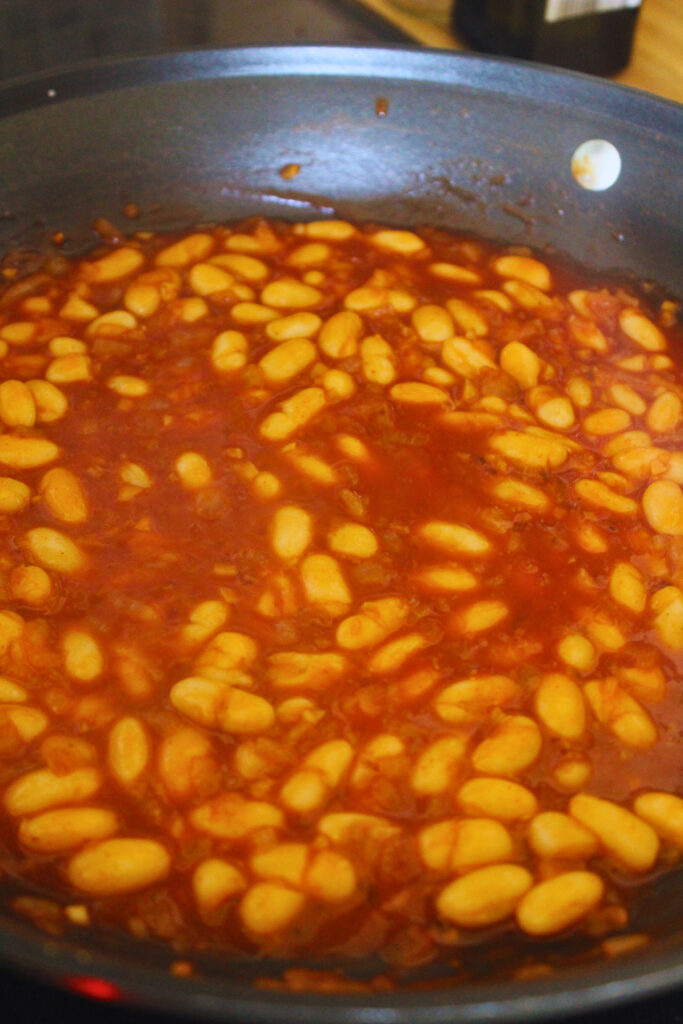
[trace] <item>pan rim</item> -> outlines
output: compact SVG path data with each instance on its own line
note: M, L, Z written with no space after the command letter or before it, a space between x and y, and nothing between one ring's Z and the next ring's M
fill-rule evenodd
M57 942L11 919L9 930L0 916L0 960L26 975L83 995L80 983L92 979L108 982L120 992L120 1005L165 1012L178 1017L191 1013L212 1020L234 1018L248 1024L290 1024L293 1009L299 1024L318 1024L322 1010L330 1024L447 1024L456 1009L460 1020L469 1022L516 1021L562 1017L617 1007L625 1002L663 995L683 985L683 957L680 940L669 940L667 949L634 953L587 967L579 965L546 977L523 981L509 981L427 989L398 988L392 991L349 993L292 992L219 981L213 978L172 976L168 969L173 957L163 966L123 961L108 953L81 947L62 949Z
M199 47L160 54L145 54L100 61L86 61L33 75L21 76L0 84L0 121L39 106L49 106L101 92L188 80L246 77L311 77L365 77L369 80L426 81L434 84L463 85L470 89L532 101L540 106L591 110L627 122L655 135L669 135L679 143L683 129L683 104L628 86L579 72L510 58L400 44L378 46L371 44L346 45L331 44L273 45L224 48ZM404 64L395 60L397 52L403 55ZM555 86L556 98L548 98Z

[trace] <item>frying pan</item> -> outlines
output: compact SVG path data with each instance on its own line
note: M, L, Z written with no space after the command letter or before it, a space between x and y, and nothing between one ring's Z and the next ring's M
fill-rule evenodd
M300 220L332 214L399 225L437 225L537 248L609 274L680 293L681 213L678 170L683 162L683 107L582 76L505 61L400 48L266 47L125 60L16 82L0 88L0 246L22 249L26 266L40 262L51 232L64 231L68 253L93 244L92 220L98 215L124 227L123 205L134 201L142 211L133 228L167 229L258 214ZM669 872L632 894L632 928L652 935L649 945L609 962L573 939L545 947L518 938L485 955L475 950L467 981L456 967L441 964L395 991L337 995L297 994L254 987L258 976L278 977L288 965L199 958L195 978L169 976L171 950L108 933L46 937L8 912L12 879L0 881L0 958L17 969L83 990L94 977L109 981L108 993L140 1005L203 1017L259 1022L397 1022L515 1020L584 1011L683 984L683 888L680 875ZM585 192L571 179L570 159L578 144L595 138L609 140L621 154L622 172L614 187L604 192ZM512 944L517 961L539 959L556 967L552 976L511 982L503 962ZM370 977L382 967L367 963L346 966L349 973ZM289 163L301 167L297 177L285 181L278 172ZM425 988L430 972L440 985Z

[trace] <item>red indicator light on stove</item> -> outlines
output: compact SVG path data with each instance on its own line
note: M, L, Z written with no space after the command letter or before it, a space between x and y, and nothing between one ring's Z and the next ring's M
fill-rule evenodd
M119 988L112 983L104 979L94 977L78 976L72 976L65 979L66 987L75 992L95 1000L108 1002L121 1000L122 994Z

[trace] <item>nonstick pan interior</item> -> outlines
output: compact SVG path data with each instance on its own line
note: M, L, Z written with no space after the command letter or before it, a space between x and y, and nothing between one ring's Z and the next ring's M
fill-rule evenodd
M0 179L3 184L0 241L34 243L52 231L65 231L73 248L94 239L87 229L96 215L121 223L123 205L133 199L143 212L135 227L183 226L201 220L227 220L260 213L294 219L340 212L352 217L402 224L426 224L475 231L495 239L553 249L595 269L624 271L678 292L681 221L677 170L683 154L682 107L587 77L507 61L402 48L264 47L126 60L11 84L0 89ZM621 154L622 170L616 185L604 192L587 192L575 184L569 164L578 145L589 139L607 139ZM294 179L284 181L279 171L293 163L301 169Z

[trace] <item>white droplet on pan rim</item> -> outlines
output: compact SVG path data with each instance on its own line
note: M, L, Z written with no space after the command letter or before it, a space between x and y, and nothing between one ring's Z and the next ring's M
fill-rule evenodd
M572 174L577 184L588 190L595 191L602 191L612 187L620 175L622 163L619 151L612 143L603 139L590 139L579 145L572 156L571 165Z

